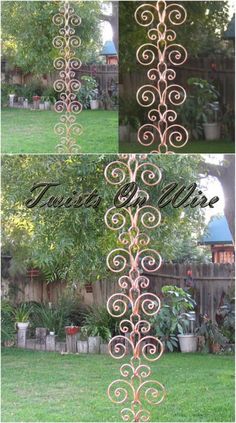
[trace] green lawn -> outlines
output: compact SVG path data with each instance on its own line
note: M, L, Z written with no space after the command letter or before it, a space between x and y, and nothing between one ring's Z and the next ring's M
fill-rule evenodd
M182 154L189 153L200 153L204 154L205 153L209 154L218 153L235 153L235 147L234 142L227 140L217 140L213 141L199 140L189 140L187 144L182 148L176 148L178 149L169 148L176 153ZM137 142L138 143L131 143L119 142L119 151L123 153L147 153L155 149L155 145L149 146L151 147L146 147Z
M2 422L105 422L120 421L119 412L121 406L112 404L108 399L106 393L107 387L112 380L119 377L119 362L108 356L99 355L62 355L55 353L48 353L10 349L3 349L2 358ZM171 422L234 422L234 358L230 356L221 356L194 354L169 353L164 355L160 360L152 365L153 377L166 385L167 393L166 401L158 407L152 409L152 421Z
M41 111L37 110L33 111L21 109L9 109L2 110L2 153L55 153L55 148L59 140L58 136L54 134L54 126L59 120L59 114L51 111ZM115 153L118 149L118 112L114 111L104 111L100 110L96 111L86 110L79 115L77 120L83 127L84 133L78 137L78 143L81 147L81 153Z

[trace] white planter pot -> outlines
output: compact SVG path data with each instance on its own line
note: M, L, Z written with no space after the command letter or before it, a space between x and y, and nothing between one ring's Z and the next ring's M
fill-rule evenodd
M220 139L220 124L218 123L206 123L204 124L203 125L204 133L206 141L207 140L215 140Z
M44 104L44 109L46 110L50 110L50 104L52 104L48 101L45 101Z
M178 335L179 342L180 344L180 348L181 352L186 353L192 352L196 352L197 350L197 336L191 334L188 334L184 335Z
M97 100L90 100L90 106L91 110L95 110L99 108L99 101Z
M87 354L88 352L88 341L83 341L79 340L78 342L77 340L77 351L78 353Z
M14 100L15 94L9 94L9 106L12 107L14 106Z
M100 345L101 341L100 336L93 337L91 336L89 337L88 338L88 352L94 354L99 354L100 350Z
M29 324L29 322L17 322L17 325L18 329L22 330L26 330L28 328Z
M41 110L45 110L45 108L44 103L39 103L39 109Z
M127 125L120 125L119 128L119 140L123 142L125 142L129 141L129 126Z
M49 334L50 335L52 336L56 334L55 333L54 331L50 331Z

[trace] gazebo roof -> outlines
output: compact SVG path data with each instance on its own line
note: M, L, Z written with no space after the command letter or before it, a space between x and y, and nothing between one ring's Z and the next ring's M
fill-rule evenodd
M200 244L206 244L204 245L215 244L231 244L233 243L232 236L230 232L226 218L223 216L217 217L219 216L213 216L210 221L206 229L205 233L200 241Z
M223 38L226 39L234 39L235 37L235 14L234 14L231 20L228 25L227 29L224 33L224 34Z
M113 41L109 40L111 41L106 41L104 45L100 54L106 56L117 56L117 52L114 44Z

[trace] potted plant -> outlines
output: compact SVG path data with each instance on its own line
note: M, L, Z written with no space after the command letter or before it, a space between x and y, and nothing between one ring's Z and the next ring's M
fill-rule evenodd
M206 120L203 124L204 133L206 141L207 140L216 140L220 138L221 128L218 118L219 108L219 104L216 100L215 102L209 103L206 106L205 112Z
M180 326L178 327L180 332L178 336L180 347L181 352L186 353L192 352L196 352L197 350L197 337L194 333L193 329L193 325L190 324L196 320L195 316L195 312L191 312L187 313L182 313L179 318L180 322Z
M218 102L219 94L214 85L203 79L199 78L189 78L187 82L189 87L189 92L185 101L179 110L179 116L182 124L186 127L189 132L190 138L199 139L204 135L207 140L216 139L220 138L220 125L218 117L218 109L219 111Z
M92 110L100 108L99 107L99 103L98 94L99 94L97 82L93 77L85 75L84 74L81 78L82 85L77 95L78 100L82 105L84 109L88 109L91 108Z
M41 304L41 305L35 308L35 313L36 313L38 317L38 321L40 325L41 326L45 328L49 331L50 335L55 335L55 333L59 334L62 330L64 326L64 320L63 311L60 311L60 309L56 307L54 307L50 304Z
M30 315L32 310L27 303L23 303L17 307L14 311L14 316L16 324L19 330L20 329L25 330L27 329L29 325L29 321Z
M217 324L212 322L208 316L209 315L204 315L202 318L202 322L199 328L197 328L196 333L200 336L204 336L205 340L205 344L206 344L210 353L216 353L220 351L221 347L222 346L226 344L228 340L222 333Z
M99 97L99 92L97 88L96 88L90 91L90 108L91 110L95 110L99 109L99 100L98 95Z
M197 349L197 338L193 332L193 324L189 324L195 320L195 313L193 310L196 304L194 300L188 292L176 286L168 285L162 287L163 301L163 310L161 313L161 318L163 321L160 330L162 330L162 338L165 342L165 346L171 351L176 347L176 341L178 337L181 352L195 352Z
M84 330L88 337L88 349L89 353L100 353L100 344L108 344L108 341L111 337L111 329L112 321L111 317L105 307L94 307L89 310L85 317L84 326L83 332ZM103 345L102 350L105 351L107 347Z

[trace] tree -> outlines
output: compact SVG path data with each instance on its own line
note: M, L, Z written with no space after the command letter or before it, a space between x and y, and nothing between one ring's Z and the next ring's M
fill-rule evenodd
M16 274L25 272L26 268L37 267L42 270L47 281L58 279L65 280L69 283L77 282L81 283L90 282L107 277L106 262L106 257L109 251L117 246L117 233L105 228L104 215L107 209L112 206L116 189L104 183L104 178L103 174L105 165L114 158L110 156L82 156L45 156L43 160L41 156L4 156L2 165L3 183L2 195L3 201L2 208L3 214L2 229L3 252L12 255L11 272ZM155 230L149 231L152 246L158 250L164 260L174 260L178 252L180 240L191 239L195 240L200 236L204 226L204 216L201 208L174 208L170 204L161 210L162 218L162 225ZM101 202L96 209L83 207L74 209L70 208L62 208L56 209L40 207L29 208L25 207L25 201L34 196L30 191L33 184L41 181L48 182L59 181L61 185L53 188L49 196L54 195L67 197L75 190L80 193L91 192L96 188L101 198ZM156 205L162 189L167 183L175 181L187 185L198 180L199 164L201 160L199 156L164 156L150 156L149 160L155 162L163 171L163 177L161 185L150 190L150 204Z
M226 28L229 18L227 1L181 1L177 3L184 5L187 11L187 19L184 24L174 28L177 34L177 43L182 44L187 50L189 56L205 56L224 49L221 38L223 32ZM147 33L147 28L142 27L137 24L134 18L134 14L137 7L140 6L140 2L134 1L120 2L119 13L119 25L120 31L119 39L120 61L121 70L125 72L138 69L136 59L136 50L143 43L148 42Z
M99 17L102 21L106 21L109 22L112 28L113 32L113 41L115 45L117 53L119 49L119 21L118 17L119 9L119 3L118 1L106 2L105 0L104 4L105 6L107 5L111 6L111 12L109 13L100 13Z
M57 13L61 1L7 1L2 3L2 23L3 55L12 63L22 68L23 71L38 74L46 73L53 70L53 59L58 56L58 51L53 47L52 42L53 38L58 34L58 27L54 25L52 21L53 15ZM81 45L78 50L77 54L83 63L89 62L91 58L99 54L101 47L101 32L99 24L100 2L95 1L72 2L76 13L81 17L81 26L75 27L77 35L81 38Z
M224 213L227 220L228 225L234 241L235 239L235 159L234 155L224 155L224 158L220 164L215 164L204 161L203 160L200 167L200 171L206 174L217 178L221 184L224 194L225 204Z

